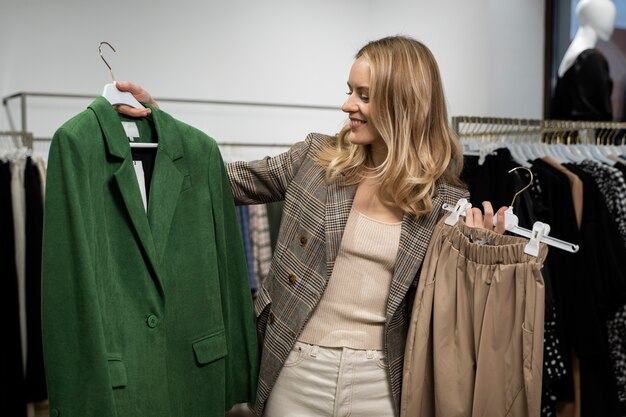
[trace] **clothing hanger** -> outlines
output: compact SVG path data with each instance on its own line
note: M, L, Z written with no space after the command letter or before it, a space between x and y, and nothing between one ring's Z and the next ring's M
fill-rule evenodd
M112 105L117 105L122 104L131 106L131 107L140 109L145 108L130 92L123 92L118 89L115 84L115 77L111 67L102 54L102 45L107 45L115 52L117 51L107 42L102 41L99 46L99 52L101 58L110 71L113 82L105 85L103 91L102 96L106 98ZM130 148L154 148L158 147L158 143L129 142Z
M539 255L539 242L573 253L578 252L579 246L565 241L548 236L551 227L545 223L537 221L533 224L533 229L531 230L518 226L519 219L513 212L513 204L518 195L530 187L533 181L533 175L531 170L522 166L518 166L507 172L511 173L518 169L525 169L529 171L530 175L530 182L523 188L515 194L510 205L504 213L504 220L505 230L511 233L531 239L525 246L524 252L535 257ZM454 207L446 203L441 208L452 213L446 219L444 223L448 225L455 225L459 217L465 215L466 211L473 206L465 198L461 198ZM494 217L494 226L498 219Z
M525 152L523 145L518 143L509 142L505 144L509 150L514 161L518 164L523 166L530 167L531 165L529 160L531 160Z
M139 109L145 108L142 104L138 102L130 92L123 92L117 89L115 82L115 77L111 67L102 54L102 45L107 45L115 52L117 51L107 42L101 42L99 46L99 53L101 58L110 71L113 82L105 85L103 91L102 96L106 98L112 105L124 104Z
M606 164L611 166L615 163L614 162L608 158L603 154L602 154L598 148L598 145L590 144L584 144L579 146L583 147L581 148L588 150L591 156L594 161Z
M7 162L13 162L21 159L25 159L32 156L32 151L28 147L24 145L23 138L18 136L12 135L6 135L8 136L0 135L0 161ZM4 139L10 139L12 140L1 140Z
M556 153L554 149L552 144L548 144L548 143L543 142L535 145L538 149L541 158L542 157L546 156L550 157L556 161L560 164L562 164L566 162L561 156Z

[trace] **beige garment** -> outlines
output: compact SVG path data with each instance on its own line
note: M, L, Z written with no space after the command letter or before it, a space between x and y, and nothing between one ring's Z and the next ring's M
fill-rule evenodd
M579 177L550 156L544 156L542 159L546 162L566 175L570 183L572 198L576 220L579 230L582 224L583 208L583 182Z
M348 347L354 349L366 349L383 350L383 344L386 308L395 260L397 256L401 229L401 223L387 223L371 219L352 208L348 218L335 263L327 288L313 314L300 336L299 340L310 344L328 347Z
M616 162L621 164L626 165L626 160L614 154L611 154L607 155L608 158Z
M38 158L36 159L39 175L40 175L42 192L42 196L45 200L45 195L46 173L46 167L45 162L42 158Z
M544 282L540 271L548 249L542 244L538 258L525 254L524 249L528 239L501 235L482 229L470 228L460 219L454 227L445 225L442 219L436 227L423 265L410 321L405 356L401 406L401 417L456 417L481 416L536 417L540 416L544 310Z
M18 292L22 349L24 371L26 368L27 336L26 327L26 289L25 285L26 251L25 221L26 211L24 180L24 173L27 159L19 158L11 162L10 166L11 172L11 193L13 217L15 246L15 258L18 283Z

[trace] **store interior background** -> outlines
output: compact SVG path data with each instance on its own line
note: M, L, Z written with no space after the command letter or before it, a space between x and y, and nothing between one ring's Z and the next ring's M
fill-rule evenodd
M555 68L575 31L576 20L570 14L578 0L263 0L202 1L198 0L107 1L98 3L82 0L0 0L0 95L3 99L21 92L100 95L105 84L111 82L111 75L97 52L101 41L108 41L118 52L102 49L118 80L131 80L147 88L156 98L170 98L329 106L324 110L275 107L161 103L162 109L214 137L218 142L284 145L280 147L222 146L225 159L253 159L278 152L313 131L332 134L339 130L347 117L339 108L345 99L347 77L356 51L367 42L388 35L405 34L424 42L431 49L440 65L450 116L478 116L540 119L546 117L546 93L550 86L550 68ZM50 138L63 123L86 108L93 99L27 98L27 130L38 138ZM622 111L626 86L626 0L614 0L617 7L616 29L610 42L598 42L598 47L608 58L614 83L613 104L617 121ZM0 131L20 130L22 116L19 99L10 99L0 110ZM551 5L560 11L558 33L546 31L546 8ZM34 154L46 158L49 141L35 142Z
M165 111L213 136L218 142L291 144L312 131L332 134L338 131L346 118L339 109L345 98L347 76L355 53L365 42L388 35L405 34L419 39L431 48L440 66L451 117L461 115L524 118L543 118L546 114L546 60L559 60L575 30L576 20L567 18L561 39L545 31L546 2L506 0L439 1L411 0L324 0L313 2L288 0L172 1L159 0L130 2L115 0L99 4L74 0L3 0L0 10L0 93L3 98L22 92L99 95L112 76L98 54L99 42L108 41L118 52L102 49L118 80L131 80L147 88L156 98L172 98L329 106L326 110L277 107L160 103ZM92 100L27 97L27 130L37 137L51 137L62 123L85 108ZM614 102L617 114L622 110L623 77L626 72L626 30L626 0L617 0L618 17L613 41L597 46L609 56L615 81ZM0 131L22 130L20 99L8 99L0 117ZM227 158L255 158L281 149L245 148L223 148ZM561 12L573 9L578 0L554 0ZM546 55L546 41L555 38L552 57ZM38 143L35 150L45 156L47 143Z
M346 82L354 54L365 42L388 35L405 34L421 40L432 50L440 66L450 115L465 115L540 118L543 111L545 2L541 1L491 0L439 0L321 0L313 2L294 0L242 0L216 1L180 0L127 1L113 0L103 3L72 0L3 0L0 9L0 95L4 98L19 92L38 92L100 95L105 84L111 82L111 75L97 52L99 43L107 40L118 52L102 49L118 80L131 80L147 88L157 98L175 98L332 106L337 109L323 110L216 105L160 103L163 110L213 136L218 142L248 142L289 144L302 139L310 132L337 133L346 118L340 110L347 90ZM37 137L50 137L62 123L85 108L92 99L27 98L27 130ZM12 99L1 109L0 130L21 130L20 100ZM256 157L266 149L241 149L225 149L227 159Z

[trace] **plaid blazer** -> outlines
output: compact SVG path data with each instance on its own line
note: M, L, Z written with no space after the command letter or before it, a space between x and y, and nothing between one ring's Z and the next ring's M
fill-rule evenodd
M283 216L269 274L255 301L259 339L263 347L256 402L253 410L257 416L261 416L268 396L292 347L322 296L331 274L357 187L326 182L324 169L313 160L313 156L321 149L337 139L312 132L303 142L296 143L286 153L252 162L235 162L226 165L236 204L256 204L284 200ZM418 272L426 252L433 229L440 217L442 203L456 204L459 198L467 197L467 191L439 182L436 186L432 214L420 217L408 213L404 215L398 252L387 305L384 343L389 364L391 386L397 415L399 415L404 350L408 325L408 293L414 294Z

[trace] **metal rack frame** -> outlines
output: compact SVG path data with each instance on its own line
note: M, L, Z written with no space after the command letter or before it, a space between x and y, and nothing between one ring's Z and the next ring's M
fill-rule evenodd
M218 105L233 106L260 107L271 108L300 109L334 111L340 110L340 107L335 106L281 103L242 101L214 100L174 98L156 98L155 100L159 102L169 103L188 104ZM20 130L25 133L28 131L27 120L27 97L53 98L70 99L94 99L97 95L60 93L30 92L19 92L14 94L4 97L2 101L13 130L15 129L8 105L13 100L19 99L21 112L21 125ZM285 145L254 143L229 143L222 145L232 146L285 147ZM46 140L46 138L34 138L34 140Z

